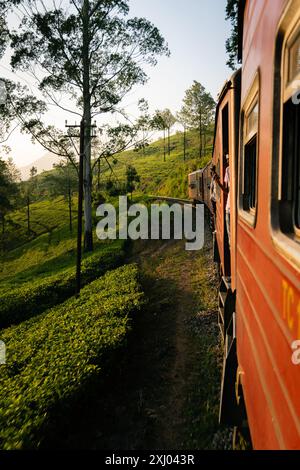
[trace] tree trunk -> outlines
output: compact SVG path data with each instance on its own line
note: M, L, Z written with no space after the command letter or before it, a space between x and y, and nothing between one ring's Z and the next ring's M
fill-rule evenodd
M2 235L6 234L5 233L5 216L3 212L2 217Z
M170 128L168 128L168 156L170 156Z
M163 132L164 132L164 163L166 160L166 133L165 128Z
M84 109L83 116L85 132L84 165L84 218L85 222L84 233L84 246L86 251L93 251L92 221L92 197L91 193L92 187L91 156L91 105L90 82L90 60L89 56L90 52L90 44L89 31L90 27L89 20L89 0L84 0L82 10L83 32L83 111Z

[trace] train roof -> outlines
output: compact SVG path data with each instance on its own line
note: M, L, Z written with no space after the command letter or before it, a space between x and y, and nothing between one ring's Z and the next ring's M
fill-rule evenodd
M204 167L193 172L188 175L188 176L195 175L199 174L206 170L207 168L211 166L211 161L209 161Z
M215 116L215 125L214 134L213 149L215 146L216 133L217 127L218 115L220 106L227 93L228 90L234 87L234 83L236 82L236 78L240 75L241 75L241 68L238 69L238 70L234 72L230 78L225 83L222 88L220 93L218 95L218 99Z
M199 169L195 171L190 173L189 176L194 175L195 175L202 172L203 169Z

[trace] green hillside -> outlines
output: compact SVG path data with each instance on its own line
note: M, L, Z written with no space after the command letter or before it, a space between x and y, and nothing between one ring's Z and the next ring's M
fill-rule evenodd
M27 206L22 207L8 214L1 240L0 267L0 326L1 340L5 342L7 349L7 361L1 384L0 407L0 448L11 449L38 447L59 416L65 416L67 406L71 407L79 393L88 388L91 381L96 379L105 382L106 367L116 368L131 331L135 315L143 307L143 295L136 266L124 265L129 244L119 240L98 241L94 235L94 252L83 253L82 270L82 289L80 297L75 296L76 281L75 274L77 226L76 216L77 194L73 195L72 203L73 217L71 232L69 225L69 206L63 195L51 199L42 185L43 174L35 177L37 191L32 196L33 201L30 205L30 234L27 225ZM178 133L171 137L171 153L164 162L162 140L155 142L142 151L127 151L117 156L112 172L107 169L102 172L100 182L100 192L95 188L96 199L117 204L118 198L107 191L107 182L111 181L117 190L124 185L127 165L133 165L141 178L133 195L133 202L142 201L152 194L187 198L187 173L206 164L210 157L212 140L212 135L205 155L200 162L197 156L198 135L191 132L188 136L187 159L183 161L182 133ZM95 214L97 203L95 198L93 221L94 233L97 221Z
M58 274L67 269L74 267L75 261L76 237L76 218L77 196L73 196L73 232L69 231L69 211L67 203L63 197L48 200L44 195L30 206L31 234L27 233L27 208L24 207L10 214L7 221L4 239L5 245L5 251L1 254L0 281L2 290L35 280ZM107 169L101 175L101 193L106 201L116 202L116 198L109 197L105 190L107 181L111 180L121 183L125 180L126 165L134 165L141 179L134 197L139 199L151 194L187 198L187 174L197 168L204 166L210 158L212 135L205 155L200 162L198 158L198 134L190 131L187 135L187 159L183 161L183 141L182 133L177 133L171 137L171 152L164 163L163 152L164 144L162 139L154 142L143 151L138 152L131 150L117 156L117 162L113 167L113 173ZM95 239L95 251L100 251L110 242L105 242ZM36 177L39 182L43 175Z
M69 232L68 221L69 212L67 204L62 196L52 200L46 199L39 200L31 205L30 211L31 227L31 234L27 234L26 207L20 209L10 214L6 225L5 238L6 246L5 255L1 256L0 280L2 285L10 284L12 280L16 282L29 280L32 275L44 276L51 272L66 268L73 263L76 244L76 194L73 199L73 216L74 222L73 233ZM107 168L101 175L101 180L104 197L107 201L108 196L105 192L105 186L108 180L123 182L125 178L126 167L130 164L135 167L140 177L136 196L153 194L187 198L187 174L199 167L204 166L210 157L211 145L206 149L206 155L200 163L198 158L198 134L190 131L187 135L187 155L185 163L183 159L183 140L182 133L177 133L171 137L171 153L164 162L163 153L164 143L161 139L142 150L138 152L132 150L124 152L116 157L117 162L113 167L113 173Z
M178 132L170 138L170 156L166 155L166 160L164 163L164 143L163 138L146 147L144 151L128 151L118 155L116 159L119 162L113 166L113 173L107 169L102 176L102 180L107 181L109 178L116 179L121 182L125 180L126 165L133 165L136 169L141 179L138 189L141 193L187 198L188 192L187 177L188 173L204 166L209 160L211 156L213 139L213 132L211 131L209 135L204 157L200 161L198 148L199 144L199 137L197 132L191 131L187 133L187 141L186 160L183 159L183 134Z

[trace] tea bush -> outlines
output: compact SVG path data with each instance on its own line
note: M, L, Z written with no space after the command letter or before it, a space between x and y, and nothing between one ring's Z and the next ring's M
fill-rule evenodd
M143 302L143 294L140 289L137 266L127 265L108 273L84 288L78 298L74 297L51 309L16 326L11 327L1 332L1 338L6 344L7 365L1 365L0 388L0 446L4 449L38 448L43 438L43 430L54 416L56 406L68 407L80 389L84 388L92 378L102 379L108 359L111 368L113 355L124 343L131 327L132 314L140 309Z
M14 289L10 289L0 293L0 329L18 323L51 307L63 301L74 294L76 282L75 271L75 266L52 276L28 283ZM115 268L123 263L124 259L124 243L117 241L110 245L104 246L102 250L93 254L82 262L82 285L86 285L109 270Z

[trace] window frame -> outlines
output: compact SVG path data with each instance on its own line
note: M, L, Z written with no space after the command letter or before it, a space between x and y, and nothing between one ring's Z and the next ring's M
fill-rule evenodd
M282 17L277 30L275 46L274 75L273 106L273 124L272 157L271 202L270 218L271 234L274 245L279 252L291 263L300 266L300 229L293 224L294 232L283 232L281 228L280 215L280 202L282 199L282 177L284 125L284 107L296 91L293 87L293 82L300 79L300 71L291 81L289 76L290 66L289 57L290 49L300 35L300 6L296 6L296 2L291 1L285 10Z
M252 228L255 229L257 220L258 204L258 186L259 164L259 153L260 131L260 111L261 107L260 102L260 73L258 69L253 80L242 106L241 110L240 145L239 173L238 198L239 203L238 206L238 213L240 218ZM253 208L246 209L244 204L245 176L245 151L247 144L251 143L251 142L256 135L256 164L255 187L255 207ZM247 120L257 104L258 107L257 132L247 133Z

